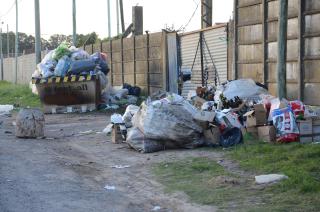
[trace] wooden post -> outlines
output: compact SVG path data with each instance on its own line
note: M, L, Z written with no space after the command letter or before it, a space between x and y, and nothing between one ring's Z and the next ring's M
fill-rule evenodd
M263 0L262 4L263 8L263 20L262 24L263 28L263 40L262 38L263 44L263 84L268 87L268 76L269 78L268 71L268 21L267 23L268 15L268 2L267 0Z
M278 20L279 25L278 42L278 56L277 71L278 87L277 91L279 99L286 98L286 72L287 42L287 27L288 7L288 0L280 0L279 17L279 22Z
M299 0L299 4L298 23L299 30L298 31L298 50L299 54L298 59L298 97L302 102L304 99L304 54L304 44L305 46L304 37L304 31L305 21L303 11L304 13L305 4L305 0Z
M233 16L234 22L234 38L233 47L234 51L233 60L233 68L232 79L238 79L238 0L234 0L234 13L233 11L234 18Z
M133 35L142 35L143 33L143 7L141 6L135 6L133 7L132 8L132 16L133 28L133 32L132 30Z
M133 57L134 63L134 68L133 66L134 70L134 86L136 86L136 38L137 37L133 36L133 55L134 59Z
M212 26L212 0L201 0L201 27L202 29L205 28Z
M123 37L121 37L121 67L122 81L122 86L124 83L124 61L123 46Z
M147 36L147 93L149 97L150 93L150 71L149 56L150 52L149 51L149 38L150 40L149 36L150 36L148 32L146 32Z
M203 87L205 83L204 82L204 71L203 56L203 33L204 32L200 31L200 39L199 37L200 41L199 39L200 45L200 53L201 69L201 79L202 85Z
M110 67L111 80L111 84L113 87L113 60L112 55L113 57L112 50L112 40L109 40L110 44L110 65L109 69Z

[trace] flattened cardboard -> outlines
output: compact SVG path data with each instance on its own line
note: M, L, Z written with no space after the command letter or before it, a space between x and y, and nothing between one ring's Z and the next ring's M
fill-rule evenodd
M260 126L262 127L258 127L258 135L259 139L260 139L266 142L275 142L276 140L276 130L274 126Z
M300 135L312 135L313 133L313 129L312 120L310 119L308 120L297 120L298 127L299 129Z
M247 127L251 127L265 125L267 121L267 112L265 109L263 104L256 104L258 105L254 105L254 110L249 111L242 116L247 117L246 125Z
M220 143L220 131L218 127L210 127L209 129L205 130L204 131L204 137L206 141L206 142L211 143L217 145Z
M197 120L198 121L202 121L213 122L216 114L215 112L207 111L199 111L193 115L193 119Z

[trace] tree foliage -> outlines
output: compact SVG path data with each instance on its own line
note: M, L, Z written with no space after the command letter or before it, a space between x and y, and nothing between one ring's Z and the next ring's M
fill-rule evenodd
M72 43L72 35L56 34L50 36L47 40L43 38L41 38L41 49L44 50L50 50L55 48L62 42L66 41ZM19 32L19 53L25 53L23 54L33 53L35 50L35 38L34 36ZM83 46L84 44L88 45L93 44L97 42L100 42L101 40L96 32L91 32L93 33L83 34L77 34L77 47ZM9 40L9 52L12 57L14 55L15 47L15 33L11 32L9 32ZM8 50L7 41L7 33L2 33L2 47L3 53L6 58L7 55L7 48Z

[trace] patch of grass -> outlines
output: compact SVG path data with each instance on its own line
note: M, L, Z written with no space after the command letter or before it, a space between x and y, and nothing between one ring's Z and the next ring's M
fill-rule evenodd
M237 146L230 150L229 150L227 155L239 162L242 168L253 171L256 173L264 174L275 173L282 173L288 176L289 178L276 186L277 190L282 191L286 191L292 189L302 193L311 192L320 193L320 145L313 144L307 145L298 143L282 144L272 144L251 140L247 140L246 145Z
M184 191L190 198L190 199L200 204L206 204L223 205L224 202L235 201L239 202L242 198L234 200L234 192L238 192L243 189L236 176L225 171L223 167L213 160L206 158L189 158L184 160L171 162L164 162L159 164L152 169L162 184L166 185L166 191L171 193L175 191ZM228 189L231 185L234 189Z
M182 191L190 197L190 200L200 204L218 205L221 210L231 211L320 211L320 145L302 145L298 143L286 144L269 144L254 140L251 136L245 135L245 144L236 146L225 151L225 156L236 161L240 164L241 169L246 170L253 175L252 177L246 178L230 172L225 169L215 161L207 158L188 158L183 160L166 162L158 164L153 168L155 174L159 181L166 186L166 192ZM290 178L273 185L265 186L257 186L254 181L254 175L267 174L282 173ZM211 149L210 151L223 151L220 149Z
M4 81L0 81L0 104L10 104L15 106L16 107L40 107L40 101L38 96L33 94L30 89L27 85L17 85Z

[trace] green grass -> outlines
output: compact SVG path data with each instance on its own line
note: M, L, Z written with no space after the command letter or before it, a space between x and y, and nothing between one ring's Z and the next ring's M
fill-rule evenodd
M222 181L227 178L230 183L236 182L236 178L231 174L226 172L223 167L214 161L207 158L189 158L181 161L167 162L159 164L153 169L155 174L157 175L160 182L166 185L166 192L183 191L194 201L201 204L217 204L223 201L232 201L233 197L233 191L228 192L225 188L226 184L224 182L222 186L215 180Z
M298 143L286 144L270 144L257 141L249 136L245 136L245 144L241 145L225 150L225 157L233 160L240 164L240 169L246 170L252 177L246 177L235 174L226 170L214 160L206 158L189 158L178 161L170 161L158 164L153 169L158 181L165 185L167 192L171 192L180 191L184 192L189 196L191 201L201 204L205 204L218 206L222 210L231 211L320 211L320 145L314 144L306 145L302 145ZM290 178L280 182L266 187L255 185L254 179L254 175L265 174L270 174L273 173L283 173ZM207 151L222 151L222 149L211 149Z
M19 108L26 107L40 107L40 101L38 96L33 94L30 89L27 85L17 85L4 81L0 81L0 104L9 104L14 105L14 106Z
M260 174L267 173L282 173L288 176L290 178L277 185L278 190L287 191L285 190L294 189L302 193L311 192L320 192L320 145L314 144L307 145L298 143L284 144L272 144L255 141L252 139L246 139L246 145L238 146L229 151L227 155L239 162L241 167L247 170L253 171Z

